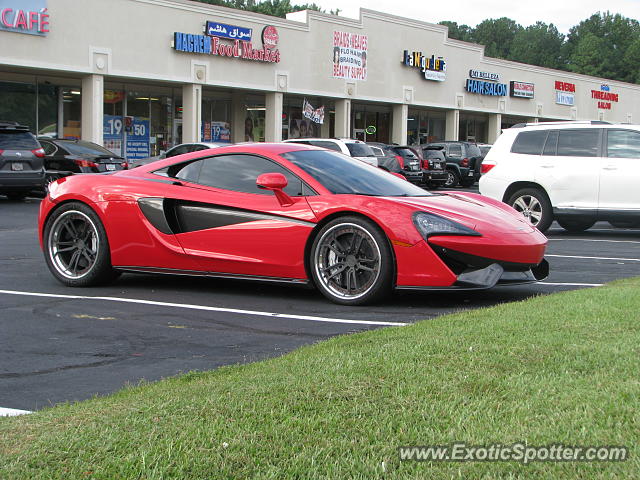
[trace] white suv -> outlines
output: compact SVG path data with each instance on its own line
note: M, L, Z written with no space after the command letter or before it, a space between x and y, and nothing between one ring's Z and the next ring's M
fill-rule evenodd
M378 167L378 160L371 147L361 140L347 139L315 138L297 138L293 139L284 140L285 143L297 143L318 146L339 152L376 167Z
M484 159L479 187L481 194L504 202L521 212L541 231L548 229L554 219L566 230L574 232L587 230L598 220L606 220L615 226L640 226L640 125L618 124L592 121L588 122L555 122L517 125L503 132Z

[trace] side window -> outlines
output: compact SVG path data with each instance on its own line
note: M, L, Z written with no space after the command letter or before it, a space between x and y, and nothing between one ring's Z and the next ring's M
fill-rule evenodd
M552 156L556 156L556 150L558 138L558 130L553 130L555 131L550 131L545 144L543 152L543 155Z
M548 131L545 130L537 131L532 131L522 132L518 134L512 146L511 152L514 153L533 155L541 155Z
M557 156L564 156L595 157L599 154L600 129L576 129L574 130L560 130L559 133L557 148Z
M325 141L309 141L311 142L306 142L312 145L325 148L336 151L341 153L342 151L340 148L340 146L333 142Z
M174 165L168 168L168 176L177 178L178 179L194 183L197 183L198 179L204 160L199 160L184 164Z
M255 194L273 195L271 191L260 189L256 186L256 178L263 173L282 173L288 179L288 184L284 191L292 196L302 195L302 181L293 174L278 164L268 159L248 154L237 154L233 155L223 155L211 157L202 160L202 168L197 183L222 189Z
M454 157L462 157L462 146L458 144L451 144L453 145L449 145L449 156Z
M40 141L41 145L45 153L45 155L49 156L54 154L57 150L57 147L52 143L44 141Z
M607 156L614 158L636 158L640 159L640 132L629 130L620 130L608 129L607 144Z

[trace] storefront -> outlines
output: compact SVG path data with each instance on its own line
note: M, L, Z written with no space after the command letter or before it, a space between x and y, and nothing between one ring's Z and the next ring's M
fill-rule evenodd
M80 138L101 144L130 160L159 154L180 142L216 142L271 141L304 137L350 137L370 141L416 144L445 140L466 140L493 143L503 129L522 122L549 120L600 120L627 123L640 118L640 86L484 57L484 47L448 39L444 26L363 10L357 20L312 11L296 12L285 19L182 0L163 0L162 6L145 0L84 0L33 0L29 5L38 3L32 24L0 28L0 118L27 124L38 135L63 138ZM12 12L24 8L20 0L2 0ZM140 25L153 25L140 35Z

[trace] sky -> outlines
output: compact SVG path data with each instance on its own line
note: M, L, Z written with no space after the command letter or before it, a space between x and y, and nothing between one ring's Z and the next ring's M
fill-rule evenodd
M613 14L617 13L640 21L640 0L560 0L538 0L527 2L510 2L503 0L437 0L366 0L311 0L328 12L339 7L341 16L358 18L360 7L432 23L448 20L474 27L484 19L507 17L526 27L539 21L546 23L553 23L561 33L567 34L570 28L599 11L609 11Z

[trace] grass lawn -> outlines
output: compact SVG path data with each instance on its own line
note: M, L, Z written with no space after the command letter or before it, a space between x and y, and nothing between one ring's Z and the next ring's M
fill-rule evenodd
M537 479L640 479L640 459L637 443L640 438L640 279L618 281L605 287L568 292L441 317L406 327L388 328L333 339L272 360L187 375L123 390L111 396L53 408L22 417L0 418L0 479L287 479L373 479L377 478L458 479L528 478ZM626 462L601 463L433 462L400 461L397 448L406 445L440 445L462 440L472 445L507 444L523 441L531 445L624 445L630 447L630 458Z

